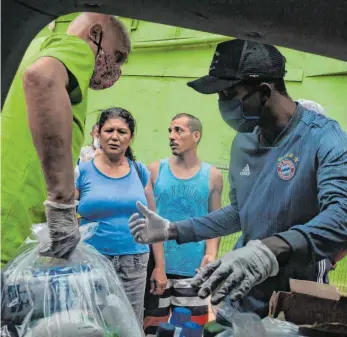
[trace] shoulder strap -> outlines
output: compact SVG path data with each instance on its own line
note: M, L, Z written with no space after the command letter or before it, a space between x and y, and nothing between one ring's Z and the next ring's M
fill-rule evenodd
M158 178L160 174L163 169L167 169L170 168L170 158L167 158L160 160L158 172Z
M138 165L137 165L136 161L134 161L132 162L134 166L138 176L144 188L145 188L145 185L141 177L141 176Z
M212 165L206 162L202 161L201 162L201 171L204 175L205 174L209 175L212 167Z
M164 158L166 159L161 159L159 163L159 166L155 183L156 184L159 180L163 173L164 172L165 174L165 170L168 170L170 165L169 160L171 158Z

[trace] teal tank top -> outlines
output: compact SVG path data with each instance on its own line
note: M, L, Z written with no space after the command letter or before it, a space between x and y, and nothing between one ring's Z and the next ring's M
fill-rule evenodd
M161 160L158 176L154 188L154 193L156 204L158 214L172 222L183 220L193 217L203 216L208 213L209 191L209 182L211 165L201 162L200 170L192 177L188 179L179 179L174 176L170 168L170 161L168 157L167 159ZM179 245L174 241L166 241L164 245L165 263L166 273L169 274L191 277L196 274L195 270L200 267L201 261L205 253L205 241L188 243Z

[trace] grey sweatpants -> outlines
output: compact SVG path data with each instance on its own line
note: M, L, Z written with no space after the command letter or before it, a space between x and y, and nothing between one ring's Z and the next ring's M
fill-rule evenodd
M105 255L112 263L115 269L115 270L121 281L129 301L132 306L141 326L143 325L144 299L147 271L147 266L149 257L149 253L143 253L145 254L125 255L121 255L109 256Z

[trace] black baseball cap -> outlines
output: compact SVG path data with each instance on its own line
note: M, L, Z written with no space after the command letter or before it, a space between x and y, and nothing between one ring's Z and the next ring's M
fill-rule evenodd
M273 80L284 78L285 74L285 57L281 54L277 48L271 45L263 44L245 40L235 39L218 44L210 66L208 75L187 83L188 86L203 94L212 94L234 86L244 80L262 80L275 81Z

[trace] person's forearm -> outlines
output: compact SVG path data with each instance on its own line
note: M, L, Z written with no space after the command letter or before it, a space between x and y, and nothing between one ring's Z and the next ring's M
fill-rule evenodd
M169 239L175 239L180 244L190 242L194 242L211 239L237 232L240 230L239 214L237 210L230 205L212 212L202 217L193 218L177 222L173 225L170 225L169 232Z
M74 202L74 174L72 158L72 110L70 100L64 85L56 83L54 78L48 78L37 73L33 72L27 71L23 78L25 96L27 105L28 121L34 144L40 160L47 188L48 200L56 202L69 204Z
M206 244L205 255L209 255L213 257L214 258L216 258L218 251L220 239L218 236L218 238L210 239L206 241ZM169 228L169 240L177 240L178 238L178 234L177 227L175 223L170 223Z
M276 234L280 238L286 242L291 246L293 251L291 255L291 259L305 263L322 260L322 259L331 258L336 251L345 247L347 239L347 208L342 203L340 204L333 205L322 212L306 224L294 226L288 231Z
M161 243L155 243L157 244L153 244L152 247L155 263L155 267L158 268L165 268L165 264L164 253L163 244Z
M219 237L217 238L206 240L206 244L205 255L208 255L214 258L218 257L217 256L219 245L220 239Z
M274 236L267 238L262 240L262 241L272 252L275 255L278 262L280 266L287 264L289 261L291 257L293 251L291 246L281 238Z
M330 258L338 249L343 249L346 241L342 241L347 238L343 225L346 218L344 211L336 212L331 207L318 215L306 224L302 225L294 226L289 230L281 233L277 233L276 235L262 240L265 245L274 253L280 265L284 265L291 261L303 263L307 263L321 260L326 258Z
M175 223L170 223L168 233L169 233L169 237L168 240L177 240L178 232L177 233L177 228Z

